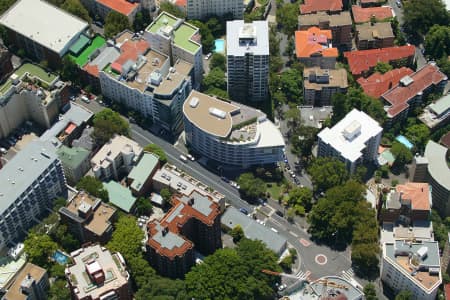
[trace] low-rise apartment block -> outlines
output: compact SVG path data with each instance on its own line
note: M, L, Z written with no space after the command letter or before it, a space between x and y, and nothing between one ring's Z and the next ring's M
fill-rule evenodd
M414 71L407 67L402 67L395 69L391 70L383 74L377 72L373 74L366 78L360 77L357 81L358 83L364 91L364 93L374 98L379 99L381 96L383 94L398 84L402 78L406 76L410 76Z
M92 196L83 191L79 191L72 199L70 199L66 206L59 209L59 212L62 222L67 225L68 229L82 244L88 242L97 242L104 244L109 240L113 231L112 223L114 222L116 215L116 209L107 204L104 203L99 199Z
M187 0L186 2L187 18L192 20L193 19L203 19L209 16L218 16L231 15L233 19L242 19L244 11L244 1L240 0L230 0L226 1L218 0Z
M384 0L359 0L361 7L365 8L372 7L376 7L381 5L387 2Z
M150 190L152 183L152 178L155 173L160 167L159 158L158 156L152 153L144 152L144 153L139 161L133 168L130 172L127 177L127 184L131 190L134 196L139 197L147 194Z
M356 25L356 37L355 41L358 49L363 50L380 48L393 47L394 43L395 36L392 29L390 22L386 22L376 23L369 22L367 23Z
M305 30L311 27L318 27L322 30L332 30L332 41L334 46L349 50L352 48L352 20L349 11L342 11L342 12L335 14L330 15L325 12L320 12L313 14L301 15L298 19L298 30Z
M354 21L357 24L369 22L373 21L373 19L378 22L387 21L394 17L393 13L393 9L389 6L374 7L366 8L362 7L358 5L352 5L352 13Z
M30 228L44 215L52 208L54 199L58 197L65 197L67 193L67 188L62 165L57 156L51 143L39 141L34 141L29 143L26 147L16 154L0 171L0 249L11 246L21 238L24 238L29 228Z
M91 159L91 166L95 176L96 177L103 180L107 180L113 178L118 180L120 172L128 174L136 163L138 162L143 152L142 147L134 141L124 136L116 135L101 148Z
M130 277L126 269L125 261L120 253L112 253L105 248L97 244L97 245L86 246L71 253L72 264L67 267L65 273L71 292L72 299L77 300L98 300L109 299L132 300L131 294Z
M371 73L378 62L383 62L391 64L395 67L410 66L413 64L415 53L415 47L412 45L408 45L404 46L377 49L364 50L345 52L344 57L346 58L350 68L350 71L354 77L358 78L362 76L366 76Z
M343 9L343 4L342 0L332 0L328 1L316 0L305 0L303 4L300 4L300 14L304 15L305 14L310 14L320 12L325 12L330 14L337 13L341 12Z
M319 67L325 69L334 69L338 55L338 49L332 46L332 30L322 30L317 27L312 27L308 29L295 32L295 46L296 56L299 61L307 67Z
M11 285L7 288L7 292L3 295L2 300L47 300L47 291L49 287L49 280L48 275L46 270L38 266L31 263L27 263L21 271L17 275Z
M448 79L446 75L440 71L438 66L433 62L431 62L421 68L411 75L403 77L397 85L382 95L382 99L387 105L385 108L388 118L388 126L393 124L395 122L406 120L409 114L431 93L442 93Z
M383 130L375 120L363 112L353 109L340 121L333 128L326 128L321 131L318 136L318 156L323 157L334 157L345 163L349 172L352 173L356 170L357 165L367 162L376 161L378 154L378 148L380 143Z
M183 171L176 168L176 166L166 163L161 169L157 170L152 179L152 186L154 190L159 192L164 188L168 188L173 193L181 194L187 197L195 191L198 194L200 194L210 198L214 203L218 204L220 210L223 211L225 208L225 196L215 190L211 190L208 186L187 174Z
M97 16L103 20L105 19L108 14L112 11L119 13L127 17L130 23L133 24L136 15L142 8L142 2L148 2L148 0L142 1L113 0L112 0L81 0L81 2L91 14Z
M166 12L162 12L149 26L144 33L152 48L157 51L165 54L169 56L170 66L173 67L176 62L180 60L187 62L192 65L194 69L193 84L195 87L200 86L203 74L203 61L201 39L198 28Z
M120 183L111 180L111 181L103 183L104 189L108 192L109 198L109 203L113 204L116 207L122 210L127 213L133 213L135 205L137 198L132 195L132 191L128 188Z
M70 47L77 41L80 35L88 29L89 24L83 20L70 14L63 10L45 1L25 0L20 0L10 7L0 18L0 24L7 29L7 33L12 43L19 49L24 49L27 54L38 61L47 61L50 67L60 68L61 58L68 52Z
M448 124L450 117L450 95L447 94L433 103L424 108L424 112L418 117L429 129L435 130L444 126Z
M273 164L283 159L284 140L278 128L269 120L265 114L258 110L235 102L220 100L193 90L183 106L186 144L195 152L211 160L229 166L245 168L255 165Z
M303 87L304 105L321 106L330 106L332 97L336 93L346 94L348 86L347 75L347 71L343 68L334 70L330 69L321 69L317 67L313 68L305 68L303 72L303 79L304 77Z
M62 164L66 178L67 182L71 185L75 185L87 172L90 168L90 164L89 159L91 152L83 148L77 147L70 148L64 145L57 149L57 154Z
M177 194L172 197L173 206L165 216L160 221L154 220L147 224L148 234L148 238L146 246L148 258L151 264L161 275L173 278L179 278L184 276L195 263L194 254L194 249L205 255L211 254L217 249L222 247L221 235L220 210L218 205L209 197L198 193L195 191L188 196Z
M44 128L49 128L59 115L60 109L63 105L69 101L68 94L68 88L64 82L60 81L57 75L46 71L39 66L29 63L25 63L15 70L5 82L0 87L0 138L7 136L16 128L26 121L32 121Z
M432 241L415 242L411 241L398 240L393 243L385 243L382 249L383 255L381 271L381 280L397 293L403 290L407 290L411 292L414 300L435 300L438 289L442 281L440 266L439 246L438 242Z

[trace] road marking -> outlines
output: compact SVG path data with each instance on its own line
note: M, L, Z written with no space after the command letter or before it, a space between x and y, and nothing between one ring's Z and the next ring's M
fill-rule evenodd
M295 233L291 231L289 231L290 234L297 238L298 238L298 235Z
M315 262L319 265L323 265L327 264L327 257L323 254L317 254L315 258Z
M302 238L299 240L301 244L305 247L309 247L311 244L312 243L307 240L303 238Z

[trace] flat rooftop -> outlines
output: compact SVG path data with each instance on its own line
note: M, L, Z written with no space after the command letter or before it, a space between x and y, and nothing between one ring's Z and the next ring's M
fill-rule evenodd
M246 23L242 20L236 20L232 21L228 21L226 27L226 51L227 55L238 56L245 56L247 52L256 55L269 55L269 29L267 21L254 21L251 23Z
M432 128L444 121L450 117L450 94L445 95L445 96L433 103L424 108L424 112L418 118L423 122L430 128Z
M336 14L329 15L329 14L325 12L320 12L313 14L300 15L298 18L298 22L299 26L318 26L322 22L328 22L330 27L347 26L345 25L352 26L352 19L349 11L343 11Z
M91 42L90 40L90 44L77 55L69 54L69 56L79 67L83 67L88 62L91 55L93 53L98 49L102 47L106 44L106 42L104 38L100 36L96 36Z
M159 161L159 157L155 154L151 153L144 152L144 153L139 162L133 168L128 175L128 179L132 179L131 188L137 191L140 191L142 187L145 183L154 170L158 165Z
M352 12L355 23L359 23L370 22L370 21L373 16L377 20L382 21L394 17L394 12L392 8L393 7L388 6L374 7L362 8L361 6L357 5L353 5L352 8Z
M324 142L328 144L342 155L346 159L352 162L356 161L362 156L362 152L366 147L366 142L371 138L376 136L381 133L383 129L379 125L378 123L365 113L356 109L353 109L340 121L332 128L326 128L321 131L318 136Z
M136 198L132 195L131 190L117 182L112 180L106 183L103 183L103 187L105 188L108 193L110 203L121 209L126 212L129 213L133 207L135 202L136 202Z
M359 40L373 41L380 39L393 38L395 37L390 22L383 22L379 23L374 23L376 24L366 23L356 25L356 30Z
M105 248L97 245L79 249L71 253L71 257L74 263L66 269L66 275L71 282L72 286L77 288L78 292L77 296L81 299L88 298L99 299L101 295L111 290L115 290L124 285L128 284L129 276L122 258L117 254L111 254L111 252ZM100 285L96 285L90 278L86 271L86 267L89 262L96 262L103 271L105 276L104 284Z
M193 54L200 50L201 45L192 37L198 33L198 28L166 12L162 12L147 28L146 31L155 34L159 34L168 37L172 32L174 37L173 39L175 46L185 50Z
M14 280L13 284L8 288L8 292L4 295L4 299L25 300L29 299L27 294L22 293L21 285L26 279L29 274L35 281L39 282L46 274L46 270L38 266L31 263L27 263Z
M68 47L78 35L88 27L88 23L42 0L19 0L0 17L0 24L16 32L57 53L62 56L68 48Z
M0 290L4 290L10 283L11 281L15 276L23 267L26 263L26 258L25 254L20 255L16 260L9 256L1 256L0 259Z
M348 87L347 72L345 68L337 69L322 69L318 67L311 68L305 68L303 72L304 83L304 87L307 89L320 90L325 87L335 87L346 88ZM327 78L327 80L319 80L320 77L324 79Z

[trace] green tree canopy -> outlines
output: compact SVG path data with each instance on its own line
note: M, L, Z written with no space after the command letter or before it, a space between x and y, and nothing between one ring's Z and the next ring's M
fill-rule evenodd
M95 197L100 198L102 201L107 202L109 201L109 196L107 190L103 187L103 183L98 179L92 176L86 176L81 178L77 185L76 184L77 189L83 190Z
M313 161L308 169L308 173L311 175L313 184L316 191L325 191L333 187L344 183L349 177L348 173L344 164L340 161L334 158L324 157L319 157Z
M70 290L66 287L67 281L64 279L57 279L51 286L49 292L48 299L51 300L65 300L70 299Z
M209 72L208 75L204 76L202 83L202 91L205 91L205 93L208 93L208 91L214 88L226 91L227 87L227 84L225 79L225 75L224 71L220 68L216 67Z
M70 57L66 55L62 60L61 76L63 80L70 81L74 83L76 85L80 85L80 75L78 66Z
M294 208L298 206L302 207L307 210L310 210L312 206L312 202L313 194L311 190L305 187L296 187L289 191L289 196L288 205L294 207Z
M79 0L65 0L63 4L62 3L61 8L74 15L90 23L92 22L92 19L91 19L87 10L81 3Z
M141 10L142 11L137 12L133 23L133 28L135 32L141 31L146 29L149 24L150 26L151 20L151 16L150 18L149 10L145 9Z
M203 54L207 54L213 51L215 46L215 40L213 34L208 26L204 23L198 20L191 20L188 22L199 28L199 30L201 37L201 41Z
M120 114L108 108L107 108L95 114L93 121L93 125L94 129L93 136L97 143L97 144L102 145L109 141L115 134L129 136L129 125L127 121L120 116Z
M409 0L404 3L403 14L405 32L413 37L424 36L433 25L441 25L445 26L449 25L449 15L443 0L431 0L427 1L417 0Z
M379 61L374 68L374 71L383 74L387 72L392 70L393 68L389 63Z
M367 300L378 300L378 297L376 296L376 292L374 284L370 283L366 284L364 287L363 293L364 292L366 299Z
M2 14L14 4L17 0L4 0L0 1L0 14Z
M238 223L230 232L230 234L233 239L234 243L238 243L243 237L244 239L244 232L242 228Z
M277 24L281 25L282 31L284 33L291 39L298 27L298 23L299 7L298 3L287 3L276 10L276 16Z
M431 134L429 129L425 124L421 123L420 124L416 124L408 127L406 130L405 136L411 141L416 148L417 150L422 151L424 150L427 143L430 138L430 134Z
M239 176L237 182L240 186L240 192L244 198L249 198L250 200L254 200L259 197L263 195L266 191L264 182L263 180L259 178L255 178L253 174L251 173L244 173Z
M34 264L46 268L49 266L49 259L58 248L58 246L48 235L42 234L42 235L34 233L30 233L24 242L24 250L28 257L28 260Z
M165 203L170 203L171 201L172 194L168 188L162 188L160 192L160 194L163 199Z
M167 162L167 158L166 154L162 148L156 144L148 144L148 145L144 147L144 151L150 152L155 154L155 155L159 156L159 160L161 164L165 164Z
M113 232L111 240L107 244L109 250L116 252L120 252L124 257L126 259L132 258L139 255L141 252L141 242L144 237L144 234L137 224L136 218L131 216L123 216L118 219L115 225L115 231Z
M181 18L185 18L185 15L181 9L174 4L169 1L165 0L163 1L161 1L160 6L161 7L159 7L161 11L164 11L175 16L176 17Z
M317 139L317 135L319 131L319 129L315 127L301 125L293 128L293 132L291 135L290 141L292 146L291 151L295 154L305 157L311 156L312 152L312 148L314 144Z
M210 65L209 65L211 69L218 68L219 68L225 72L226 72L226 58L223 54L219 53L214 53L211 57L210 61Z
M105 19L104 32L105 36L109 38L114 36L123 31L126 29L131 29L130 22L129 24L129 19L124 15L113 10L109 12Z
M406 164L411 162L413 157L411 151L402 144L396 141L392 143L391 153L394 155L395 159L393 167L396 168L403 168Z
M148 216L152 213L153 209L153 207L148 198L144 197L139 197L136 201L136 212L140 217L140 215L144 215Z
M443 26L435 25L430 28L427 34L425 39L424 46L426 51L426 55L434 59L440 59L444 57L446 60L450 53L450 26Z
M413 295L412 295L411 291L408 290L404 290L400 292L400 293L396 295L395 300L411 300L413 299Z
M205 258L204 263L193 267L187 275L185 280L190 297L197 299L250 299L273 299L273 289L274 283L279 279L275 276L266 275L260 271L266 269L276 271L281 270L277 263L277 259L274 253L266 248L264 244L260 241L255 241L244 239L241 240L236 249L227 248L218 250L213 254Z
M281 90L284 94L288 102L301 103L303 98L303 89L302 80L303 74L298 69L292 68L285 71L281 74Z

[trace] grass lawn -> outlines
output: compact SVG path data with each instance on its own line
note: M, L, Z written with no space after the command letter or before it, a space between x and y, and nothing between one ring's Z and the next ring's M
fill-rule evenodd
M267 190L271 195L272 198L277 200L280 193L281 193L283 186L283 185L278 186L276 182L266 182ZM272 186L270 187L267 186L267 184L272 184Z
M101 47L106 44L106 42L104 38L100 36L96 36L89 46L81 52L79 56L77 57L74 56L69 54L69 57L74 60L77 65L81 67L83 67L88 61L90 55L97 49Z

